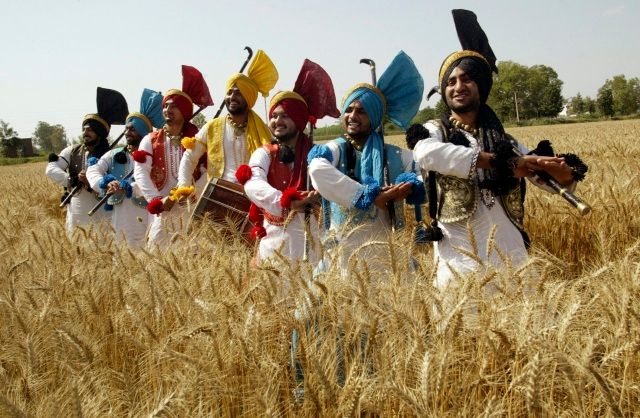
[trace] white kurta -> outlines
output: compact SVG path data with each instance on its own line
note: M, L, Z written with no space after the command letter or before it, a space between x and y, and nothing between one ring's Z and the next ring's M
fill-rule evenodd
M382 272L389 270L389 258L388 241L391 225L388 210L383 210L372 204L362 222L356 225L351 224L348 220L344 225L331 225L330 230L334 233L339 246L333 250L332 258L337 256L344 276L348 273L349 263L350 258L357 257L358 261L367 263L371 271ZM336 169L340 159L340 150L337 144L333 141L326 144L332 153L333 161L331 162L324 158L315 158L310 162L309 171L313 186L325 199L337 203L347 211L354 208L354 199L364 186ZM411 151L405 150L398 150L402 153L401 158L404 172L411 172L413 168L413 155Z
M145 238L151 215L149 215L145 207L141 207L131 199L125 197L120 204L114 205L113 211L104 211L104 207L99 210L99 212L106 212L106 216L111 215L111 222L118 242L126 242L131 248L141 248L144 244ZM91 185L94 190L100 190L99 184L103 177L112 171L113 161L113 157L120 148L109 151L103 155L98 162L87 170L87 177ZM127 162L123 170L126 176L134 167L134 162L130 154L126 152ZM133 196L141 196L141 193L135 182L133 182Z
M165 150L166 180L162 189L158 189L151 179L152 156L148 155L144 163L134 162L134 177L139 189L144 197L148 202L157 197L164 198L168 196L171 189L177 187L179 167L182 154L182 147L178 144L172 144L169 138L165 134ZM148 241L150 247L156 247L166 249L175 235L184 233L188 224L189 214L187 206L176 204L170 211L157 215L152 215L150 223ZM152 134L148 134L142 139L138 149L153 154L151 139Z
M470 220L448 223L438 222L444 236L442 240L435 243L434 254L437 264L437 277L433 285L440 289L446 288L455 277L451 270L463 275L473 272L483 273L484 269L473 259L457 250L458 247L473 254L473 249L469 239L468 221L477 244L477 254L486 266L502 267L502 261L495 248L487 255L488 242L492 228L496 226L494 246L510 259L513 266L519 266L527 261L528 256L521 233L508 218L498 196L491 208L485 205L480 198L480 191L476 189L477 208ZM445 175L468 179L470 175L482 177L482 169L472 170L473 160L478 151L479 144L471 134L463 131L470 143L470 147L443 142L443 134L434 123L428 123L424 126L430 131L430 138L419 141L414 150L415 159L419 167L426 171L435 171ZM523 145L519 144L520 151L525 154L529 151Z
M258 256L260 261L278 258L276 252L293 261L302 260L304 252L304 213L296 213L286 226L273 225L265 219L264 224L267 235L260 240ZM246 194L253 203L275 216L283 217L283 210L280 203L282 192L269 184L267 178L271 161L269 153L263 148L259 148L252 155L249 161L249 165L252 169L252 177L244 186ZM310 220L311 242L309 260L313 265L317 262L318 235L317 218L312 214ZM289 168L293 170L293 162Z
M246 145L246 137L244 134L235 138L234 129L229 123L225 123L225 127L223 139L224 166L222 179L236 183L238 183L235 174L239 166L247 163L247 157L248 153ZM186 150L180 162L179 178L178 183L179 186L188 186L192 185L192 173L199 159L207 150L209 124L205 124L195 136L196 140L194 148ZM210 171L216 167L209 167ZM208 164L212 164L209 159Z
M88 213L98 202L94 193L87 191L84 187L71 198L67 207L66 221L65 225L68 232L72 232L76 226L83 226L91 224L97 224L106 218L105 213L97 213L90 217ZM57 161L48 163L45 174L54 181L70 190L69 183L69 176L67 171L71 160L71 151L74 146L69 146L62 150ZM87 168L88 151L84 151L83 167Z

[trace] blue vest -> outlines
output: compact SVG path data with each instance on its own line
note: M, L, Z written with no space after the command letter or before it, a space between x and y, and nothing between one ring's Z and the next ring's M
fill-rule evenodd
M325 229L329 229L331 225L338 227L343 225L348 220L355 225L368 221L375 221L379 216L378 207L372 204L367 210L363 210L353 207L347 208L336 203L323 199L322 202L324 214L324 225ZM385 161L391 184L403 172L402 153L401 149L395 145L385 144ZM342 136L333 141L338 145L340 153L337 169L347 176L347 153L348 151L347 142ZM395 227L398 229L405 227L404 206L403 201L394 202L395 210ZM359 173L361 155L360 151L356 150L356 160L354 170L355 173ZM363 182L356 174L355 181Z

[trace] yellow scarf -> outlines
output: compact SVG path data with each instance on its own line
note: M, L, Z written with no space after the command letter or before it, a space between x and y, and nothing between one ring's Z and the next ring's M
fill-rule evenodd
M207 172L209 181L215 177L222 177L224 170L224 156L223 137L225 129L226 117L222 116L208 122L207 135L208 140L207 147L208 157ZM255 112L251 110L248 115L246 133L247 155L246 162L250 158L251 154L262 145L270 143L271 134L267 126Z

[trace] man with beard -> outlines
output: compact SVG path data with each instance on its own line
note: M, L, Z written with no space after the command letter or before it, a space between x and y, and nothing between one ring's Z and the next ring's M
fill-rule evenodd
M423 184L413 172L413 157L411 152L385 143L377 131L386 115L398 126L405 128L416 113L422 99L423 81L410 57L401 51L381 77L377 87L364 83L355 85L346 94L342 106L343 124L347 134L324 145L315 146L309 154L309 172L314 187L323 197L325 228L329 230L328 239L337 241L338 246L330 250L330 257L337 260L344 276L351 270L350 261L357 259L368 264L369 270L380 273L389 271L388 233L393 229L404 227L404 212L401 201L407 197L411 200L424 193ZM394 205L394 226L390 215L389 204Z
M193 104L203 107L211 105L212 101L201 73L193 67L182 66L183 90L173 89L167 91L162 102L162 111L165 121L163 128L148 134L141 141L138 150L132 153L134 161L134 179L147 202L147 211L154 216L150 224L148 245L163 251L167 249L172 237L183 232L188 220L188 210L181 205L171 211L175 202L179 200L177 184L180 160L184 151L181 143L183 138L194 136L198 128L190 122L193 113ZM189 174L189 184L195 184L201 177L203 169L198 163Z
M261 238L258 253L258 260L277 259L276 253L293 262L303 258L305 247L305 218L309 221L309 228L307 261L315 263L317 259L313 237L317 237L317 207L319 203L319 194L315 191L307 191L307 156L313 141L303 132L308 122L313 126L316 120L328 115L338 118L339 112L335 107L335 95L331 81L327 73L318 65L305 59L293 91L278 92L271 100L269 114L269 128L275 139L270 144L259 148L252 154L248 165L241 166L236 173L238 181L244 185L246 193L255 208L249 213L256 217L250 220L255 224L252 236ZM305 216L305 208L309 213Z
M97 163L89 167L87 171L87 177L91 186L95 190L101 190L111 195L103 208L107 211L112 211L111 220L113 229L119 242L123 241L133 248L139 248L143 246L150 216L146 210L147 203L132 177L125 178L135 165L131 154L137 150L142 138L157 128L162 127L164 120L162 113L162 94L148 89L144 89L141 100L140 112L133 112L127 116L125 127L126 146L116 148L104 154Z
M75 227L98 223L105 218L104 213L91 217L87 214L98 201L97 195L92 189L86 175L88 166L97 161L109 148L107 138L112 124L122 124L128 111L126 102L121 94L113 90L97 87L97 101L98 113L85 115L82 124L82 143L67 147L61 151L59 155L49 154L49 162L46 169L46 175L72 192L78 189L69 201L66 218L66 230L71 233Z
M209 181L214 177L237 183L235 176L236 171L240 165L247 163L251 154L262 145L269 143L270 134L266 125L252 109L256 102L259 92L266 97L277 81L278 75L277 71L270 59L263 51L259 50L249 67L246 76L240 73L234 74L227 82L225 100L225 104L228 111L228 115L210 120L190 141L184 140L186 151L180 163L180 171L178 183L179 187L191 186L193 181L190 175L196 162L206 153L207 163L207 176Z
M422 130L412 128L408 134L409 147L413 148L417 164L423 169L430 172L430 188L435 192L437 182L438 199L429 196L430 212L437 213L437 229L442 239L435 243L434 255L438 268L435 286L442 290L455 283L455 278L461 275L475 272L480 274L489 267L499 267L508 259L511 266L520 266L526 262L528 238L523 228L524 206L524 177L531 177L535 171L545 171L562 185L572 187L574 181L583 179L586 168L574 154L565 158L555 157L548 142L541 142L533 155L528 155L528 150L507 134L494 112L486 103L492 84L492 71L497 71L496 58L474 14L465 10L453 10L454 18L463 50L451 54L444 60L439 73L439 86L431 91L441 93L449 110L441 119L428 122Z

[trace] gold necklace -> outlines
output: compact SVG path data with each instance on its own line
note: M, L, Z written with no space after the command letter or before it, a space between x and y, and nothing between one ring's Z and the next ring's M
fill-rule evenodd
M170 142L173 144L181 145L181 140L183 136L183 133L181 132L177 135L173 135L169 134L169 130L167 125L163 125L163 129L166 137L169 138Z
M449 120L456 128L461 129L469 133L474 136L474 137L478 135L478 129L470 127L470 126L459 121L452 116L451 117L450 115Z
M247 126L247 122L241 123L237 123L233 121L230 115L227 115L227 122L233 127L235 136L238 137L243 135Z

